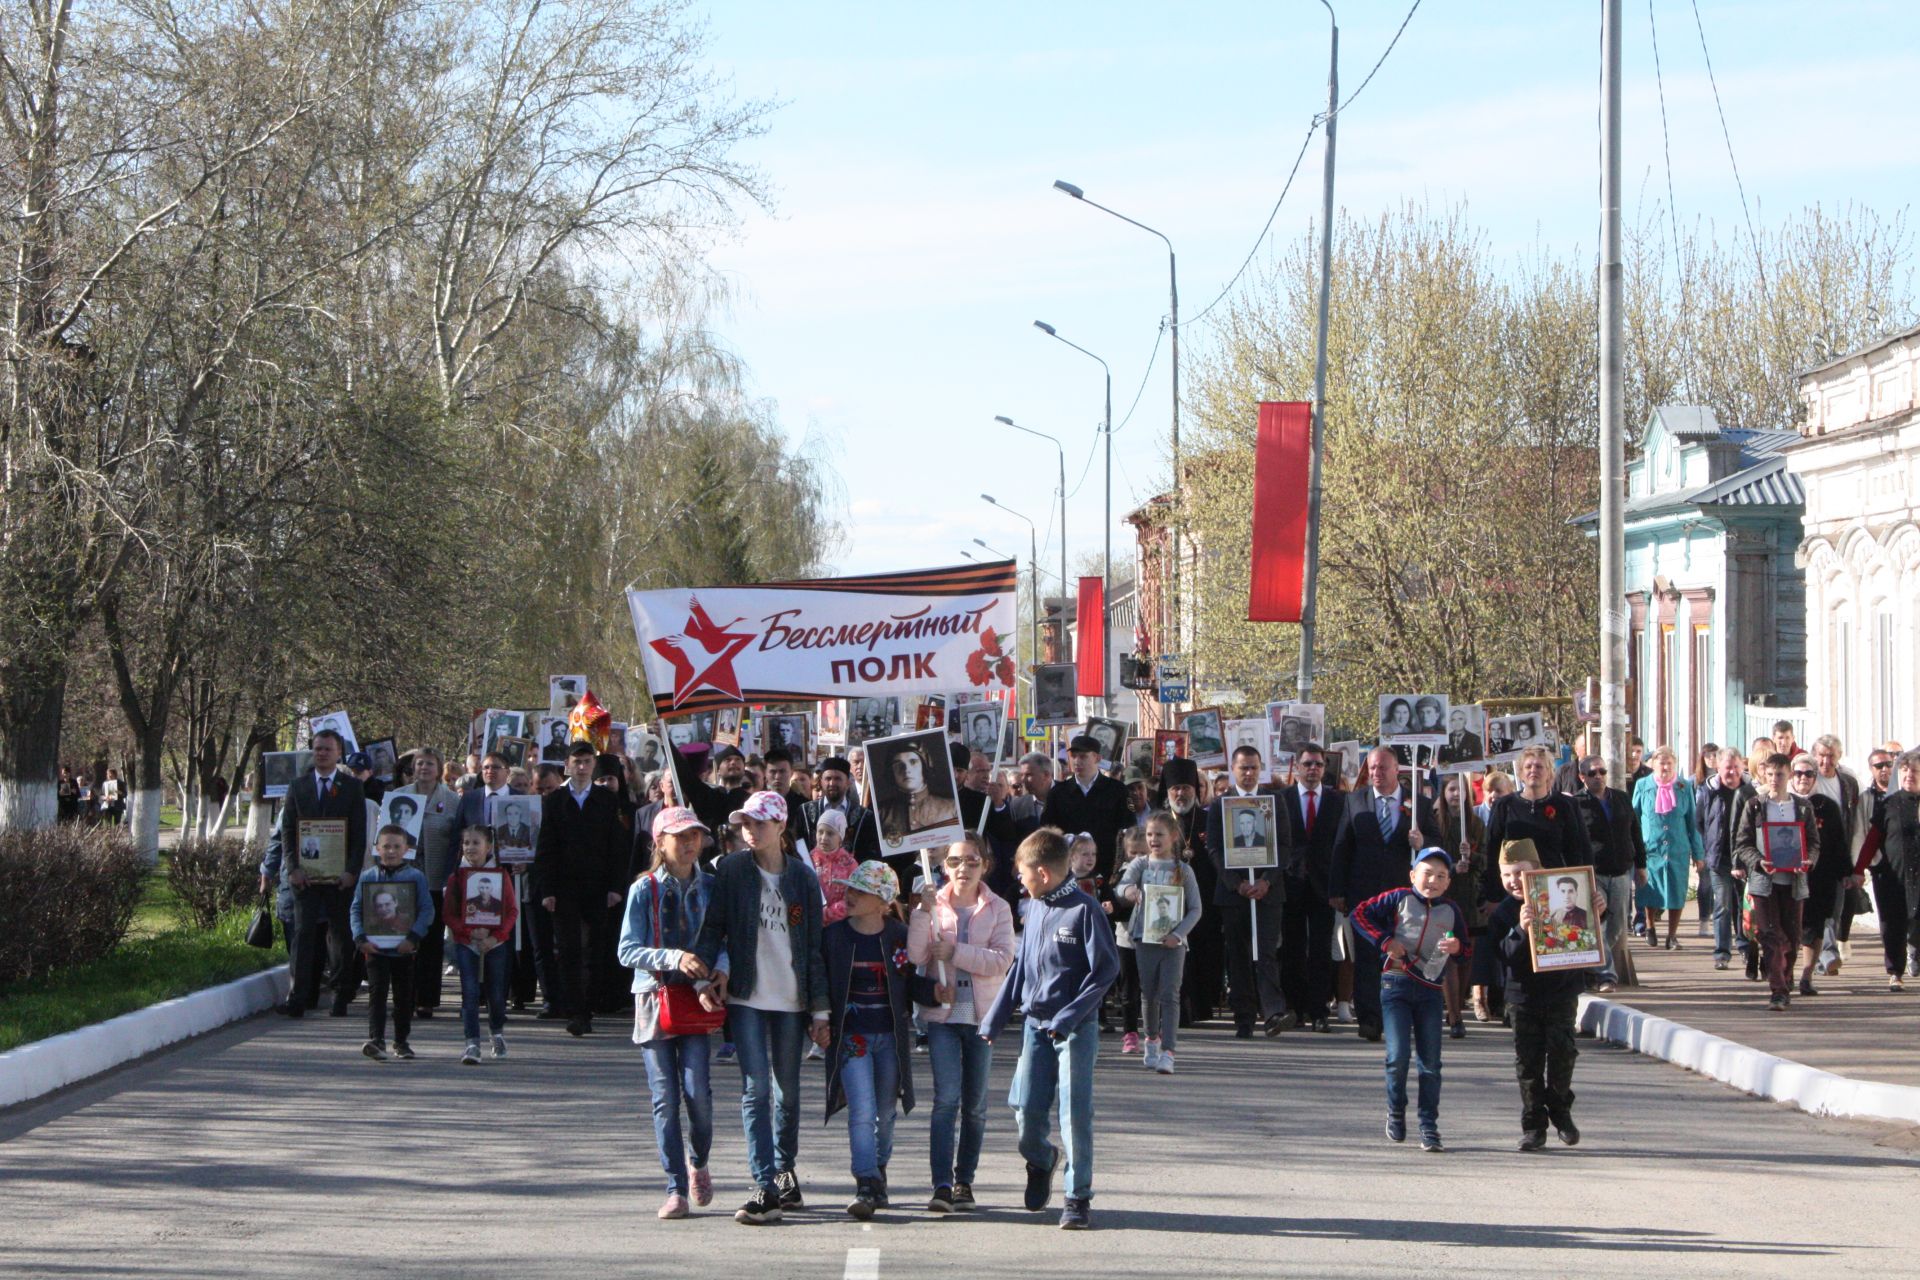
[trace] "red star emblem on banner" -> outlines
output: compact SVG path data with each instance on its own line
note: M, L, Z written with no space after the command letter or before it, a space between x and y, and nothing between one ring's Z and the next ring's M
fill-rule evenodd
M650 641L650 647L674 667L675 681L670 704L677 706L693 693L705 687L736 701L743 700L738 678L733 669L732 660L755 639L755 633L730 632L726 628L732 624L715 624L694 597L689 599L689 619L680 634Z

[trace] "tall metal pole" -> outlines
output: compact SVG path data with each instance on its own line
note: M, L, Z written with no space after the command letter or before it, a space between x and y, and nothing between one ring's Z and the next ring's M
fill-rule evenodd
M1172 552L1170 608L1167 618L1160 620L1160 646L1167 652L1181 652L1181 545L1180 522L1182 510L1179 377L1180 373L1177 267L1174 254L1169 244L1171 358L1172 370L1171 437L1173 473L1171 546ZM1141 569L1136 565L1136 593L1138 593ZM1155 654L1142 655L1150 662L1155 662ZM1172 641L1168 642L1169 618Z
M1032 618L1032 663L1037 664L1042 661L1041 638L1041 616L1038 609L1037 531L1030 524L1030 611Z
M1621 18L1619 0L1603 0L1601 255L1599 291L1600 411L1600 617L1601 751L1613 777L1624 777L1627 729L1626 687L1628 630L1624 585L1624 438L1622 266L1621 247Z
M1312 431L1300 647L1297 679L1298 701L1312 701L1314 674L1314 649L1317 614L1318 547L1322 492L1322 457L1325 429L1325 400L1338 94L1338 27L1331 24L1330 59L1324 165L1319 288L1311 433Z
M1105 516L1103 577L1103 609L1100 657L1102 669L1102 714L1111 716L1113 710L1112 673L1109 660L1111 620L1112 467L1111 373L1107 370L1105 380L1106 389L1103 431L1105 435Z

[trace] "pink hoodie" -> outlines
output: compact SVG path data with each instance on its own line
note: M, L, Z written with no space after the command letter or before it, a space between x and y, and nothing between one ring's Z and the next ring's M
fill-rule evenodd
M1012 964L1015 942L1011 909L1006 902L983 885L969 916L969 944L956 946L952 965L971 974L976 1022L993 1003ZM952 903L952 885L939 888L932 915L916 907L909 916L908 957L926 975L935 976L936 966L931 960L931 946L936 937L954 941L958 933L958 914ZM926 1022L944 1022L951 1010L947 1005L920 1005L920 1014Z

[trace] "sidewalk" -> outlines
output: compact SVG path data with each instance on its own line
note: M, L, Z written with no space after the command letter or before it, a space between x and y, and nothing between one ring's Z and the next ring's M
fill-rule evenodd
M1908 979L1905 993L1888 993L1877 926L1869 915L1854 920L1851 958L1836 977L1814 976L1818 997L1795 996L1788 1013L1768 1013L1766 983L1747 981L1739 955L1725 972L1712 969L1712 939L1693 937L1694 921L1686 920L1677 939L1683 950L1672 952L1632 943L1641 985L1619 989L1612 1001L1788 1060L1858 1080L1920 1087L1920 979Z

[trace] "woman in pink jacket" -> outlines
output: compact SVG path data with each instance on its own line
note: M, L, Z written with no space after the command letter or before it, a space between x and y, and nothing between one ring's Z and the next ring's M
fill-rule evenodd
M987 1093L993 1047L978 1035L978 1023L999 992L1015 955L1011 906L985 886L984 878L992 866L992 857L979 837L970 833L950 846L943 861L948 882L937 889L926 884L909 921L908 952L910 960L935 978L940 1004L919 1007L927 1031L934 1086L930 1148L934 1194L927 1207L932 1213L975 1208L971 1186L985 1135Z

